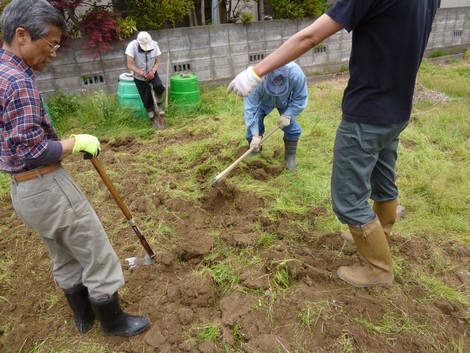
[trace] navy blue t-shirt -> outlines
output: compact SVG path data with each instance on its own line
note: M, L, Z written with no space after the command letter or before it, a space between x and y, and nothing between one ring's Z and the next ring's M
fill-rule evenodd
M344 93L342 107L344 119L351 122L359 122L373 124L401 123L409 120L412 107L412 101L416 77L432 27L432 23L437 9L437 0L340 0L326 13L330 18L344 26L347 31L352 33L352 47L349 64L350 78Z

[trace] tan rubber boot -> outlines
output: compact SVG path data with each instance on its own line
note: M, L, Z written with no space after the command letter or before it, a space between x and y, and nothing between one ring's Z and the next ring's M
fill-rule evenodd
M366 260L366 265L362 266L343 266L338 269L337 273L339 278L352 285L358 287L387 286L391 286L394 280L392 260L388 243L377 216L371 223L361 226L353 226L349 225L350 230L360 254Z
M385 234L385 235L389 241L390 239L391 230L396 220L398 200L392 200L394 201L382 202L374 202L373 209L379 219Z
M374 202L373 209L379 219L385 234L389 241L390 239L391 230L395 222L397 217L397 213L398 199L385 202ZM347 232L343 232L341 235L342 239L348 241L354 241L353 237L352 237L351 233Z

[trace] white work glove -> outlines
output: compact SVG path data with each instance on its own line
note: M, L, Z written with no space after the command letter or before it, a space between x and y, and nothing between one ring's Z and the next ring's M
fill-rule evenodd
M290 117L286 115L281 115L277 123L279 128L282 129L290 125L290 123L291 117Z
M255 152L258 152L260 149L261 138L258 136L253 136L250 144L250 148L253 148Z
M231 82L227 88L227 94L233 91L236 95L245 97L251 93L257 85L261 82L262 78L259 77L254 71L253 66L250 66L245 70L238 74Z

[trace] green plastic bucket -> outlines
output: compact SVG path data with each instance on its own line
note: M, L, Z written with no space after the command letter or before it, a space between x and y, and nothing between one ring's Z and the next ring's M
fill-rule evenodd
M43 97L41 95L41 100L44 106L46 111L49 116L49 117L53 123L52 115L51 115L49 107Z
M196 105L200 103L200 93L197 76L190 74L180 74L173 76L170 80L170 98L171 102L178 105L178 106L189 107Z
M119 76L118 87L118 91L117 93L119 101L122 105L130 106L134 111L134 116L137 117L147 118L146 110L144 106L136 86L133 80L133 75L128 73L124 73Z

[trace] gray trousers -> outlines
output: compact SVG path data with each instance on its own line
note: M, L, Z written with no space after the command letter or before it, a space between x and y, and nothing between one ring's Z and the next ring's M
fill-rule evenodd
M82 283L88 288L90 297L97 300L108 298L124 285L124 279L120 262L110 243L103 227L96 214L86 198L67 171L61 167L55 171L35 179L18 183L12 179L11 184L11 199L16 212L26 225L37 232L43 240L48 250L53 263L53 276L61 288L68 289Z
M397 151L400 134L409 123L380 125L376 124L353 123L342 120L337 130L334 148L334 156L331 183L331 189L333 209L339 220L345 224L358 226L370 223L376 216L369 203L369 199L379 202L391 201L398 198L398 188L396 184L396 171Z

